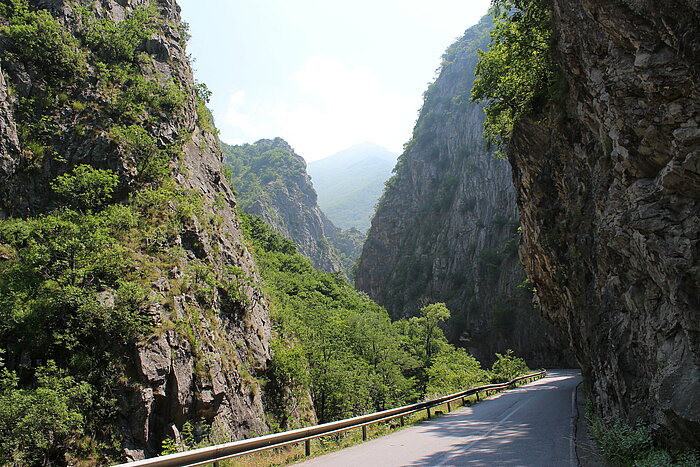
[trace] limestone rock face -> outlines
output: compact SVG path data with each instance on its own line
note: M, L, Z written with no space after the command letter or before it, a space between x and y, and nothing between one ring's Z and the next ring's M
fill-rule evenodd
M695 1L653 2L649 1L554 0L555 57L569 86L564 101L547 113L517 124L509 150L523 227L524 265L536 288L538 300L544 312L571 336L577 356L597 403L603 412L653 424L666 439L695 447L700 436L700 6ZM549 117L550 124L534 124L543 116Z
M267 432L260 384L255 377L263 371L270 356L270 327L267 304L262 294L254 261L244 245L235 212L236 200L223 174L222 157L218 140L202 122L203 115L197 112L196 91L183 36L178 5L172 0L104 0L79 2L97 17L120 21L137 8L153 4L160 19L153 34L138 47L146 58L137 60L141 76L146 82L175 83L185 99L180 111L170 114L164 111L150 115L143 127L161 151L177 145L178 151L169 162L177 189L189 190L202 198L202 214L191 219L172 245L184 251L181 265L161 272L149 285L153 304L148 311L155 324L154 334L135 346L130 367L125 369L124 386L117 388L126 459L136 459L159 454L162 439L186 421L204 418L224 439L236 439ZM5 54L6 42L0 42L4 60L0 82L0 216L26 216L48 211L59 204L48 182L79 164L114 170L119 176L121 190L116 199L125 200L142 186L135 151L127 151L108 131L120 114L108 111L115 98L101 87L99 71L86 64L84 88L70 90L68 106L59 95L55 113L46 112L56 126L49 142L51 149L41 158L35 147L19 144L16 108L24 101L46 95L42 79L45 72L22 60L21 54ZM198 296L176 286L189 266L205 264L214 274L233 266L245 279L238 288L239 297L234 304L219 290L214 290L205 311ZM76 31L80 24L76 2L31 0L32 7L47 9L68 31ZM112 300L107 290L98 299L107 304ZM193 331L191 336L181 330L183 326Z
M541 317L531 304L532 295L517 255L519 239L519 220L508 162L495 157L482 138L484 116L482 107L469 101L478 49L487 47L491 22L485 18L448 49L438 78L425 93L425 100L412 139L399 159L394 176L380 201L361 256L355 285L388 309L393 318L416 315L421 306L433 302L444 301L453 314L446 330L451 341L466 348L486 365L492 363L495 353L512 348L534 366L566 366L574 364L561 333Z

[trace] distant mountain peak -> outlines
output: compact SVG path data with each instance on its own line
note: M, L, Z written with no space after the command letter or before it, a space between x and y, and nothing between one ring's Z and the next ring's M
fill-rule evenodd
M373 142L367 141L352 146L326 158L308 163L308 172L311 177L318 196L318 202L324 212L334 224L344 229L354 227L364 232L369 226L376 202L382 194L385 182L390 176L398 155Z

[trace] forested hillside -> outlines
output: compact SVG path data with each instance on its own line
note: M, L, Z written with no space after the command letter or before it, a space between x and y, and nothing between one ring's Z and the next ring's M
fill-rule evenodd
M294 242L298 247L300 252L312 260L314 267L330 272L343 272L350 278L352 267L359 255L362 237L357 231L344 231L334 225L321 210L317 203L317 194L306 171L306 164L303 158L295 153L289 144L280 138L272 140L260 140L253 144L233 146L221 143L225 158L224 163L241 207L248 213L261 217L280 234Z

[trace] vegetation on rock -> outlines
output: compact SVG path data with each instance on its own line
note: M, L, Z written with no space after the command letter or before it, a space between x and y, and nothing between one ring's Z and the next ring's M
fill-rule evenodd
M510 138L514 123L519 118L531 112L549 99L558 80L558 74L551 57L551 0L494 0L491 11L494 18L494 24L488 51L479 51L479 61L476 68L476 78L472 91L472 97L485 102L486 121L484 127L484 135L488 141L500 147L504 146Z

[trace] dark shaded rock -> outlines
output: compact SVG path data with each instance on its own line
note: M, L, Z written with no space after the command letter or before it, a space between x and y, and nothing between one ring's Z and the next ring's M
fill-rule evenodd
M542 310L569 334L596 404L603 413L661 427L656 433L671 441L697 448L700 437L700 209L700 6L694 1L653 2L649 1L554 0L555 58L569 87L561 102L516 126L509 150L523 226L523 264L535 285ZM544 116L550 124L534 124Z

